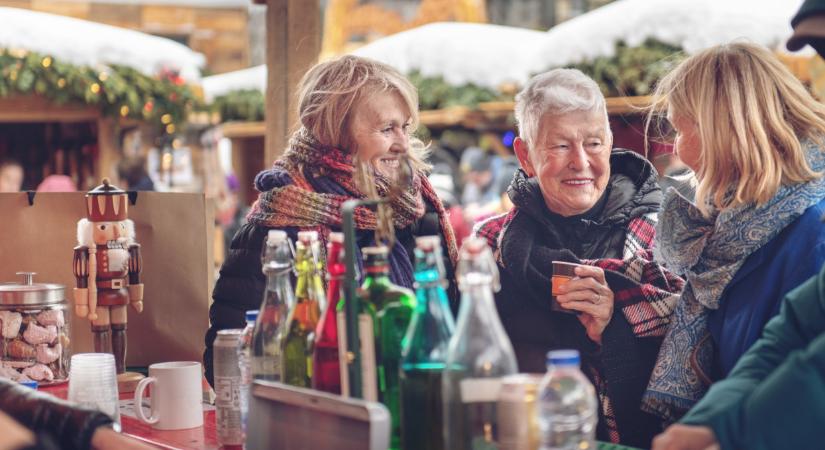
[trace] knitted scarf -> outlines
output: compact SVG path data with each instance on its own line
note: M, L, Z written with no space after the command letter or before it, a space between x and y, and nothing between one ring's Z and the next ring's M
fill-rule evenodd
M825 179L819 178L811 182L783 186L771 200L762 206L746 205L714 212L709 218L703 217L696 206L672 189L667 192L657 232L663 258L670 269L685 276L687 283L674 313L643 401L643 409L671 421L677 420L705 394L711 381L709 374L713 364L714 350L708 329L708 311L718 309L721 295L747 257L777 236L782 230L825 196ZM814 171L825 171L825 154L808 142L806 146L808 163Z
M247 217L251 223L272 228L295 227L301 229L315 229L324 237L332 229L341 229L342 221L341 208L344 202L354 199L363 199L367 196L359 190L355 183L356 163L352 154L342 149L321 145L305 131L300 131L291 138L287 149L271 170L263 172L256 177L256 185L262 191ZM423 173L416 173L408 187L399 195L391 200L392 218L396 230L406 228L425 214L424 199L434 206L438 215L440 228L452 263L457 263L457 251L454 235L443 206L435 191ZM356 230L375 231L378 224L376 211L363 206L356 208L354 217ZM372 173L379 196L386 196L390 190L391 180L376 171ZM261 188L269 185L276 185L271 189Z

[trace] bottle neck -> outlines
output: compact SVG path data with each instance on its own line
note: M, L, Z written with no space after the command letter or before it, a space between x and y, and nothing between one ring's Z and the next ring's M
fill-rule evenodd
M462 287L462 295L458 318L458 327L469 322L479 322L485 326L495 327L503 329L495 307L494 299L492 291L492 286L490 282L484 282L480 283L465 283Z

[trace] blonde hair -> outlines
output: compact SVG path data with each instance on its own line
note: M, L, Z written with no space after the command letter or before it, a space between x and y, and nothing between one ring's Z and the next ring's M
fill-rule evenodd
M374 94L385 92L397 93L403 100L410 114L411 132L417 129L419 123L418 106L418 95L415 87L400 73L388 65L369 59L351 55L346 55L314 65L302 78L298 87L298 112L300 127L293 134L301 133L304 129L322 145L352 150L353 139L350 133L354 109L360 102ZM411 137L409 156L414 169L428 168L423 160L426 156L426 146L417 139Z
M654 116L668 111L696 124L701 145L695 204L707 217L711 206L721 210L746 204L762 205L774 197L781 186L810 181L821 176L808 165L801 139L806 138L822 144L825 133L825 107L814 99L805 88L769 50L756 44L738 42L712 47L689 57L661 80L656 89L646 123L647 133Z

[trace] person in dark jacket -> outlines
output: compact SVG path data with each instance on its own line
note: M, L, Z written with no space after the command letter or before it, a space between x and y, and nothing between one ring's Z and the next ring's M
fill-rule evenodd
M8 448L82 450L93 448L97 449L126 450L140 450L152 448L135 440L122 435L112 429L113 421L109 416L101 412L76 406L6 379L0 378L0 413L8 416L15 421L8 428L0 426L3 431L0 441L0 448ZM15 425L23 427L32 433L23 433ZM8 422L6 417L1 417L0 423Z
M825 259L825 229L818 220L825 210L825 109L768 49L754 44L738 42L709 48L689 57L659 82L655 106L667 114L676 131L675 150L697 177L696 197L690 201L672 190L666 193L657 234L663 260L672 271L685 275L687 283L662 346L645 398L645 408L672 423L703 397L712 382L726 377L739 359L759 337L767 321L778 313L782 296L817 272Z
M516 115L520 133L514 144L521 168L513 178L507 193L515 206L510 212L478 224L476 234L487 239L497 258L501 275L501 290L496 296L497 308L513 345L521 372L543 372L547 350L573 348L582 354L583 370L595 384L601 402L597 438L637 446L646 446L661 427L657 419L641 410L641 398L682 283L652 260L654 229L661 196L654 167L637 153L612 148L605 101L596 83L578 70L558 68L532 78L516 98ZM553 261L582 263L557 299L561 308L551 307Z
M418 122L418 98L413 85L392 67L366 59L348 55L316 65L303 77L298 90L300 127L292 136L283 156L276 161L274 167L257 175L255 184L260 194L247 218L248 222L235 235L215 286L210 314L211 326L206 335L204 359L207 380L212 384L212 344L219 329L244 327L244 311L258 308L262 300L265 280L261 270L261 249L269 229L284 229L294 240L299 230L316 230L324 240L330 231L341 231L341 206L346 200L363 198L373 188L381 196L387 195L404 159L409 161L413 174L412 181L391 199L393 225L396 241L390 250L390 278L396 284L412 289L415 236L440 235L444 250L447 278L452 281L457 254L454 237L442 204L425 175L427 167L423 160L423 144L410 137ZM360 247L374 245L378 219L374 210L361 206L356 212L357 262L361 263ZM451 300L456 302L457 296L453 287ZM359 183L364 174L371 181Z

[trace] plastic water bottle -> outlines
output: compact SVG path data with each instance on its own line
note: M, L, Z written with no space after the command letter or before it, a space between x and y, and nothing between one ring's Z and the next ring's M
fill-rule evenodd
M252 379L251 362L252 340L254 329L259 310L246 311L245 320L246 318L246 325L240 338L238 347L240 371L241 375L240 392L240 401L242 426L245 434L249 407L249 398Z
M595 449L595 429L598 418L597 409L597 399L594 387L580 370L580 359L579 352L575 350L550 351L547 355L547 364L548 370L539 387L539 398L537 403L541 445L541 450L578 450Z

